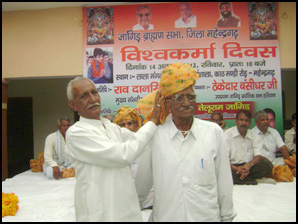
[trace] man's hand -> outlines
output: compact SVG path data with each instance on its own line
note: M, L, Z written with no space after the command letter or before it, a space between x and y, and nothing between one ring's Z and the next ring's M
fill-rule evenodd
M154 122L157 126L159 124L160 118L161 107L161 103L163 99L163 96L161 94L161 90L159 89L156 94L155 99L155 105L152 112L150 119L150 121Z
M245 179L245 178L249 173L249 168L244 166L240 166L236 168L236 172L240 177L241 180Z
M221 123L220 122L220 126L223 130L224 128L226 124L226 123L223 119Z
M53 169L53 175L56 180L58 180L61 176L60 170L58 166L54 166Z
M105 77L105 70L101 70L99 78L100 77L101 79L104 75Z
M242 166L249 171L253 165L251 163L247 163Z

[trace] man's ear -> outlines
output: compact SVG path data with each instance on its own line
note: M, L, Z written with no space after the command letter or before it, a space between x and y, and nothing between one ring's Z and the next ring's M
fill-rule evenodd
M75 104L73 100L69 100L68 102L68 106L74 110L75 111L77 111Z
M171 109L170 104L170 100L166 99L165 102L165 107L167 111L170 111Z

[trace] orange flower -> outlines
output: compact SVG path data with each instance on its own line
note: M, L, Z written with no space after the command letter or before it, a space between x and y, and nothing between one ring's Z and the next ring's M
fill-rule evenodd
M2 219L5 216L14 216L19 208L18 204L17 204L19 201L17 196L13 193L3 193L2 191Z
M277 182L293 182L293 175L291 170L288 165L276 165L278 166L274 166L272 170L273 179Z
M42 172L43 170L44 157L44 153L42 152L40 152L38 156L38 159L36 160L32 159L29 161L31 170L33 171L31 172Z

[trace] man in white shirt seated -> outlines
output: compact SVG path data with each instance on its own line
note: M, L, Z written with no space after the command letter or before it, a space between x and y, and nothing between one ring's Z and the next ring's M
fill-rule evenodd
M183 2L179 4L179 12L181 16L178 20L175 21L175 28L185 28L190 27L194 28L197 27L197 18L196 16L192 14L192 10L190 4L186 2Z
M286 164L281 159L279 163L276 159L276 152L278 148L282 154L284 159L288 158L290 156L287 148L280 135L277 130L273 129L274 128L269 127L269 121L268 114L264 111L257 111L254 116L256 125L252 130L262 139L262 149L261 151L262 155L272 162L273 165L282 165Z
M215 123L194 118L196 102L196 96L194 90L195 83L199 76L196 71L189 64L175 63L163 69L160 84L161 92L165 99L161 105L161 114L160 121L162 125L159 125L153 138L149 145L151 151L146 151L147 159L143 156L138 168L136 183L136 188L138 192L141 207L153 184L155 193L152 215L152 220L158 222L187 222L194 221L209 222L232 221L236 214L233 208L232 191L233 186L231 173L225 140L223 130ZM146 108L146 104L150 105L150 99L155 97L153 92L136 103L142 114L142 104Z
M63 168L69 169L71 166L71 162L67 155L66 156L65 147L65 136L66 132L70 126L70 119L67 117L61 117L58 121L58 130L55 132L47 136L45 143L44 154L44 158L43 171L46 176L49 180L53 178L58 179L61 177Z
M228 129L226 128L225 127L226 123L223 118L223 114L219 111L216 111L212 113L211 116L211 120L209 121L216 123L224 130Z
M136 16L138 24L136 24L133 28L134 31L145 30L153 30L154 28L155 27L151 24L150 24L152 17L152 12L150 7L148 6L140 6L136 11Z
M292 116L292 118L291 122L293 126L291 129L285 132L285 143L288 149L291 153L295 153L296 155L296 114L295 112Z
M119 126L100 116L101 110L101 100L94 82L87 78L83 77L77 77L68 83L67 90L68 104L74 111L78 111L80 116L80 120L70 127L66 134L66 152L70 157L76 172L76 182L74 196L75 213L77 222L93 221L94 222L143 222L134 183L129 165L146 150L146 146L155 132L157 127L160 111L160 107L155 106L149 121L135 133ZM161 101L160 92L158 91L156 97L155 104L159 105Z
M231 166L234 184L249 184L256 185L257 183L256 179L262 178L271 173L273 166L271 162L267 159L262 157L261 151L262 147L262 140L256 133L249 129L251 122L251 113L247 110L239 110L236 115L236 126L232 127L225 131L226 140L229 152Z

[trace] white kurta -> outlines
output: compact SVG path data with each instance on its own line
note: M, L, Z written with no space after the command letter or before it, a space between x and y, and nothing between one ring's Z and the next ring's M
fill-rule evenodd
M232 192L233 188L232 176L223 131L217 124L211 122L200 120L195 118L190 132L185 139L178 129L177 129L172 120L167 120L163 125L159 125L150 145L151 151L146 151L142 156L142 160L139 165L136 181L136 188L138 192L141 205L154 182L154 191L155 195L153 209L153 221L164 222L183 222L187 221L198 222L206 222L231 221L236 214L233 208ZM146 162L145 160L145 154L147 157Z
M56 166L63 167L66 156L65 155L65 142L64 138L60 132L59 130L59 132L61 136L62 150L61 152L62 158L58 158L58 156L55 150L56 146L56 132L53 133L47 136L45 143L44 154L44 164L47 166L52 167ZM64 162L60 164L59 164L59 160Z
M277 165L276 158L276 153L277 149L278 149L285 145L278 131L270 127L268 127L267 131L264 135L263 132L256 126L252 129L262 140L262 151L261 149L262 156L263 156L270 160L273 164L273 165Z
M286 131L285 134L285 142L286 146L290 152L292 152L296 153L296 144L293 143L293 139L296 132L294 128L295 127L291 128L292 129Z
M153 122L149 121L136 133L131 132L125 128L121 128L117 125L104 118L100 120L88 119L81 117L79 121L69 128L66 134L66 150L70 157L76 172L75 203L76 221L119 221L142 221L142 217L134 184L134 183L129 165L144 151L147 144L156 130L156 126Z
M242 137L239 132L236 125L235 127L230 128L224 132L225 135L228 148L230 161L233 164L238 164L250 162L254 157L258 155L262 155L261 153L262 145L262 141L260 137L254 132L252 130L248 129L245 138Z

